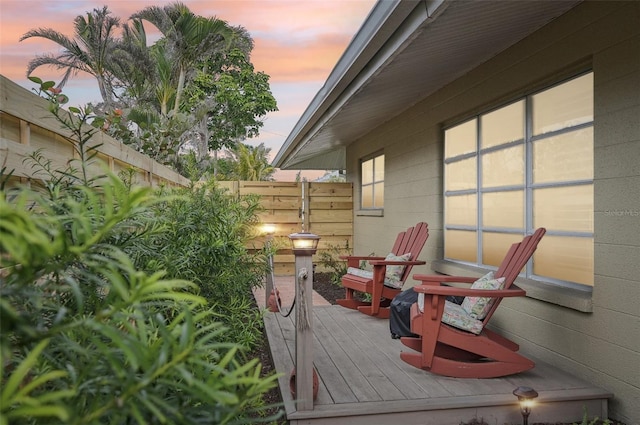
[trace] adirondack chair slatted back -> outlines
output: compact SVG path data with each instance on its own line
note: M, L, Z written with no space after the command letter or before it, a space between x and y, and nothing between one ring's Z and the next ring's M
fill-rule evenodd
M495 274L495 278L505 277L504 289L508 289L513 283L535 251L541 239L546 232L546 228L538 228L534 233L524 238L521 242L512 244L501 265ZM490 310L486 316L482 321L486 324L489 320L501 301L501 298L496 298Z
M354 256L341 257L347 259L349 267L356 267L355 261L368 260L373 267L372 271L348 269L348 273L341 277L342 284L345 289L345 298L336 300L337 304L350 309L356 309L360 312L368 315L384 319L389 318L390 310L388 301L392 300L401 290L412 269L413 265L423 265L427 262L417 259L428 237L428 223L420 222L404 231L399 233L390 252L394 255L362 257ZM360 300L353 297L356 292L371 294L371 301ZM400 256L410 253L411 257L409 261L397 261L392 258L396 256ZM387 275L393 275L393 281L387 281ZM399 279L398 275L401 269L404 269ZM353 261L353 266L348 262ZM384 259L388 261L380 261Z
M412 254L411 260L416 260L428 238L428 225L424 222L419 222L414 226L399 234L391 251L396 255L402 255L408 253ZM410 273L413 265L408 265L405 269L401 278L402 283L406 280Z

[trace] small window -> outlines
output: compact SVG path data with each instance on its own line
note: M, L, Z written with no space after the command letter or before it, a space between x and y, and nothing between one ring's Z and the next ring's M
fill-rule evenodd
M375 209L383 209L384 205L384 154L365 159L361 163L361 208L370 210Z

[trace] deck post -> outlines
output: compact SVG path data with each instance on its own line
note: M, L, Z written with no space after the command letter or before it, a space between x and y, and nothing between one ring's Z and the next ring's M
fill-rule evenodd
M266 275L265 288L265 307L269 309L269 298L271 294L274 289L274 263L272 249L272 242L273 236L275 232L275 225L271 224L263 224L262 230L266 235L265 247L267 251L269 271Z
M296 278L295 289L296 293L295 318L296 327L295 344L295 362L294 366L296 375L295 388L297 403L297 410L313 410L313 339L312 316L312 294L313 272L312 255L316 252L319 236L304 232L289 235L293 245L293 250L295 257L295 268Z
M295 366L296 370L296 382L297 410L313 410L313 390L312 386L313 358L313 336L311 311L312 303L312 276L313 272L312 267L311 256L296 256L296 268L298 275L296 287L296 299L300 301L296 303L296 362Z

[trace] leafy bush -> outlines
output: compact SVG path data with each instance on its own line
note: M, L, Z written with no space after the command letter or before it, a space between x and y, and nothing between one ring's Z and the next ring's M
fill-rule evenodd
M248 253L245 243L258 223L256 213L259 206L258 200L255 196L238 199L210 185L195 188L174 190L170 198L153 206L153 228L143 234L128 250L138 267L150 273L160 269L166 270L168 277L189 280L199 286L199 292L212 306L215 316L232 330L227 334L229 339L249 347L255 346L261 334L262 319L258 310L249 308L252 297L251 288L260 284L267 270L265 258Z
M347 239L344 247L337 245L328 245L327 249L319 252L319 264L330 270L331 280L333 284L341 286L341 279L344 274L346 274L347 269L347 265L346 261L339 258L341 256L346 255L350 255L352 252Z
M139 271L121 249L107 241L115 237L135 214L143 211L155 201L148 189L127 189L118 178L111 176L106 184L95 188L79 187L72 193L60 193L54 205L49 198L24 189L9 202L4 192L0 194L0 264L4 274L0 288L2 390L1 394L0 423L48 423L53 416L62 423L75 424L142 422L165 422L178 424L209 423L226 423L243 415L249 407L259 405L260 395L274 385L274 378L260 379L258 359L242 365L238 360L239 346L223 342L224 328L216 319L216 310L206 306L206 300L197 294L197 285L186 280L164 279L164 270L150 274Z

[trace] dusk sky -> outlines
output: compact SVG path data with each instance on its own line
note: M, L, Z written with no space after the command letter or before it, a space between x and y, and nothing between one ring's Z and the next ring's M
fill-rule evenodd
M260 138L247 140L254 145L264 142L274 157L300 116L320 88L373 7L375 0L207 0L182 0L196 14L225 20L231 25L245 27L256 43L251 58L256 70L270 75L271 90L277 100L279 111L267 115ZM36 86L25 77L27 63L37 54L56 53L58 46L52 42L38 37L19 42L19 38L29 30L37 28L51 28L72 38L74 17L106 5L113 14L124 22L134 13L150 5L162 6L174 2L169 0L107 0L103 1L75 0L0 0L0 74L30 90ZM93 76L78 74L64 87L72 105L80 105L101 100ZM39 67L33 74L43 79L59 81L63 72L50 67ZM145 27L150 34L153 26L145 22Z

